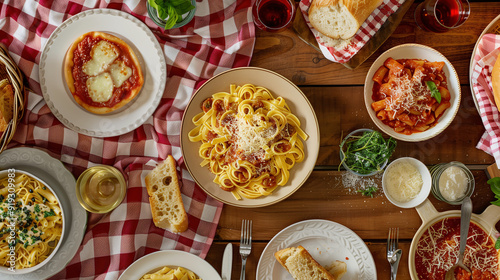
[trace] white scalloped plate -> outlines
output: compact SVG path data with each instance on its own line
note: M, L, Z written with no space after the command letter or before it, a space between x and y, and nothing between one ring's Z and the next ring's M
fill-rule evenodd
M358 235L348 228L342 225L331 221L318 219L302 221L291 225L276 234L266 247L261 255L258 265L256 275L256 280L271 280L275 279L290 280L294 279L287 271L274 257L274 253L282 249L289 247L296 247L300 245L304 247L318 263L324 266L328 266L336 260L342 261L347 264L347 271L342 279L359 280L377 280L377 274L374 260L372 255L365 243Z
M166 63L162 48L148 27L138 19L127 13L111 9L93 9L78 14L68 19L52 33L43 50L40 61L39 75L41 88L45 101L52 112L65 126L79 133L97 137L107 137L121 135L135 129L141 125L153 114L163 95L166 79ZM70 46L76 38L89 31L100 31L109 33L122 39L132 48L139 59L144 75L144 85L138 96L124 108L112 113L104 115L99 115L88 112L75 102L65 82L63 71L63 62L65 54Z
M58 250L47 264L35 271L21 275L17 274L9 275L0 272L0 279L4 280L17 279L34 280L45 279L61 271L71 260L75 255L83 239L87 222L87 212L80 206L76 197L75 188L76 182L74 177L64 166L59 160L53 158L45 152L32 148L22 147L18 148L7 149L0 154L0 169L8 169L12 168L26 171L41 179L49 185L57 195L64 212L64 221L65 225L64 234L64 238Z

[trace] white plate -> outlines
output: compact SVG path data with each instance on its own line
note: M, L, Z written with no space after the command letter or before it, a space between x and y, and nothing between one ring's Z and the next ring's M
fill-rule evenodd
M209 263L197 256L187 252L174 250L165 250L151 253L138 259L127 268L119 278L119 280L138 280L144 275L160 269L165 266L174 268L177 267L182 267L190 270L203 280L221 280L221 278L217 272Z
M319 125L314 110L306 97L298 87L286 78L270 70L253 67L243 67L229 70L215 76L202 85L193 96L188 105L182 120L181 131L181 146L184 159L188 171L199 186L212 197L230 205L242 207L260 207L270 205L286 198L300 188L310 175L315 165L319 151ZM202 160L199 156L200 142L193 143L189 141L188 133L195 127L191 119L201 111L201 104L207 98L220 91L228 92L231 84L242 85L250 83L268 88L275 97L282 96L291 110L299 119L301 123L301 127L309 137L304 143L305 160L292 167L289 180L285 185L277 187L272 194L255 199L248 199L236 200L230 192L222 190L219 185L213 182L215 176L205 167L200 166Z
M257 280L271 280L275 279L290 280L294 279L288 272L276 259L274 253L284 248L291 247L303 246L320 265L324 266L328 266L337 260L347 263L347 272L342 279L357 280L377 280L377 274L374 260L372 255L368 248L361 238L348 228L340 224L326 220L306 220L291 225L281 231L273 237L266 247L261 255L257 268L256 277Z
M108 9L92 9L78 14L68 19L52 33L45 46L41 56L39 73L41 89L45 100L52 113L67 127L81 134L99 137L107 137L120 135L135 129L144 123L153 113L160 101L164 91L166 79L166 62L160 45L152 33L146 25L130 14L116 10ZM90 113L75 102L65 82L63 71L63 62L65 54L74 40L83 34L91 31L100 31L109 33L123 39L134 51L138 57L145 77L143 87L138 96L123 108L109 114L101 115Z
M469 81L472 95L475 106L480 115L480 111L478 103L475 92L474 91L472 77L474 70L474 65L478 62L474 60L479 43L479 42L484 35L493 31L494 34L499 34L500 30L498 28L498 23L500 20L500 15L499 15L494 19L493 19L483 31L478 38L474 47L471 57L469 68Z
M75 186L76 182L74 177L64 166L61 162L53 158L43 151L31 148L20 148L7 149L0 154L0 169L8 169L12 168L26 171L41 179L49 185L57 194L62 206L64 213L64 220L65 226L64 233L64 237L59 249L48 263L36 271L22 275L22 279L29 280L37 280L47 278L59 272L69 263L76 253L83 239L87 221L87 212L80 206L76 196ZM9 275L0 273L1 280L19 279L20 275Z
M417 44L405 44L389 49L377 58L370 68L365 80L364 93L365 105L369 115L378 128L387 134L399 140L411 142L415 142L427 140L436 136L446 129L452 122L458 111L461 99L461 89L459 79L456 71L453 66L444 55L430 47ZM384 124L381 120L376 117L376 112L370 107L373 101L372 96L373 81L372 79L374 74L377 70L385 61L389 57L396 59L425 59L432 62L437 61L444 61L445 63L443 70L447 78L448 88L451 94L451 107L446 110L438 121L437 125L423 132L407 135L395 132L394 129Z

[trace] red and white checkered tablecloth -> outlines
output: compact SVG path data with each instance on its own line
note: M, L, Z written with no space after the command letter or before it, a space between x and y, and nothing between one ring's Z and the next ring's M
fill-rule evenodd
M304 18L307 24L313 33L324 56L331 61L341 63L346 63L374 36L391 14L397 11L398 9L406 0L384 0L380 6L374 10L361 26L354 36L354 37L348 40L337 41L335 47L327 46L323 44L318 31L311 25L308 16L308 10L313 0L301 0L299 7Z
M108 215L91 214L83 241L77 253L64 270L50 279L116 279L133 262L144 255L159 250L173 249L187 251L205 258L213 240L223 204L210 197L195 184L184 166L180 146L180 128L183 112L196 88L214 75L231 68L249 66L255 40L255 34L251 11L252 0L197 0L197 7L194 19L186 26L165 32L147 16L146 0L5 0L0 3L0 42L7 46L10 53L25 75L29 87L34 92L29 92L25 115L9 148L20 146L37 147L63 162L76 178L88 167L98 164L112 165L123 171L128 181L128 191L124 202ZM167 62L167 80L164 94L156 111L143 125L131 132L116 137L96 138L76 133L62 125L49 109L42 96L39 81L39 65L41 52L51 33L63 22L75 14L94 8L105 8L121 10L134 16L147 25L154 33L161 45ZM168 154L172 154L181 168L183 201L189 217L189 228L185 233L175 234L155 227L153 223L144 178L157 162L165 159Z
M494 157L497 164L500 168L500 114L495 103L493 95L491 75L494 65L500 52L500 36L495 34L485 34L480 40L473 58L472 81L472 86L478 105L481 118L486 130L479 141L476 147L486 152Z

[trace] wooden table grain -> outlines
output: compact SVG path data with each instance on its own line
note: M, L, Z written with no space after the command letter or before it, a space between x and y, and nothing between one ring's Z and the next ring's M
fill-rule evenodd
M494 163L494 158L475 147L485 130L474 104L469 83L469 63L474 46L483 29L500 13L500 2L471 2L471 15L463 26L443 34L424 32L417 27L412 16L418 2L413 4L393 34L377 51L355 70L351 70L339 64L330 62L313 48L305 43L290 29L277 34L256 30L257 39L251 65L272 70L286 77L299 86L310 101L318 117L321 135L320 142L320 151L313 174L298 191L284 201L262 208L239 208L225 204L214 241L206 259L220 273L224 247L229 242L233 243L233 266L232 279L240 279L241 258L238 253L241 219L253 219L253 249L247 263L246 279L255 280L257 267L261 253L274 235L291 224L308 219L325 219L339 223L351 229L365 241L375 261L378 279L390 279L390 269L385 253L388 228L400 227L400 247L404 250L398 273L398 279L410 279L408 268L408 253L412 238L421 225L421 220L415 209L403 209L392 205L380 192L372 198L366 197L347 188L342 183L343 171L338 171L339 159L339 147L341 136L357 128L368 128L377 129L366 111L363 99L363 84L370 65L381 53L397 45L408 43L418 43L432 47L444 54L456 68L462 87L462 98L459 112L450 126L442 133L433 139L416 143L399 141L392 159L405 156L415 157L429 166L443 162L459 161L467 165L473 172L477 188L472 197L474 213L479 214L495 199L487 184L486 167ZM431 194L430 199L438 211L456 210L461 208L438 201ZM500 230L500 223L495 226Z

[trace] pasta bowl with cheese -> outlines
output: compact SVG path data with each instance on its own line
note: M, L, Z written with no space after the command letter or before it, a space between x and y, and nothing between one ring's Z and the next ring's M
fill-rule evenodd
M313 170L319 151L319 127L315 113L307 98L297 86L283 76L269 70L255 67L243 67L229 70L213 77L200 87L191 99L183 116L181 128L181 147L186 167L198 185L209 195L227 204L242 207L260 207L270 205L286 198L296 191L305 181Z
M416 44L404 44L388 50L377 58L369 70L365 80L364 93L365 106L373 122L385 133L399 140L414 142L428 140L438 135L450 125L458 111L461 98L461 90L458 76L453 66L441 53L427 46Z
M47 264L56 253L63 241L65 225L62 206L56 192L42 180L27 172L15 169L0 170L0 206L2 223L0 223L0 273L11 274L23 274L32 272Z

